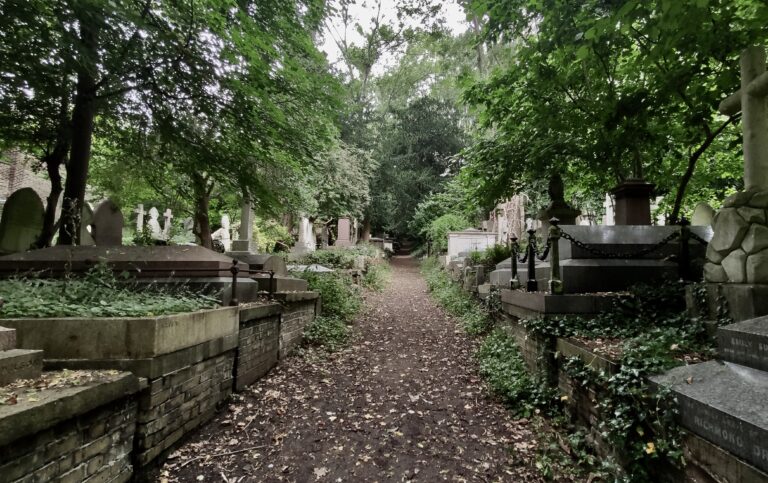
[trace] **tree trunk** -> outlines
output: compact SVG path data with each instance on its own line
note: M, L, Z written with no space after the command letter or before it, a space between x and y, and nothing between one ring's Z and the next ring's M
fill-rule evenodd
M97 33L94 25L90 24L87 18L79 18L82 53L79 59L78 74L71 126L72 138L70 158L68 164L58 243L64 245L79 244L79 239L81 215L84 202L96 110L96 79L95 74L97 70Z
M371 236L371 224L370 220L367 216L363 221L363 225L361 239L363 242L367 242L370 240Z
M730 124L736 119L732 116L721 125L715 132L710 132L707 127L707 136L701 146L689 156L688 165L686 170L682 177L676 193L673 208L668 220L670 224L677 224L679 221L681 208L688 184L692 178L698 161L703 154L709 147L712 143L726 128Z
M196 230L195 234L199 237L202 246L209 249L213 249L212 237L210 224L209 213L210 192L207 181L203 176L198 173L193 173L192 177L195 199L194 217Z
M69 98L68 85L66 80L62 87L64 92L61 99L58 132L54 149L41 160L46 168L51 184L51 190L47 198L42 231L35 243L35 248L43 248L51 246L56 230L56 210L58 206L58 201L63 189L60 167L65 163L69 152L69 140L70 133L68 128L69 120Z

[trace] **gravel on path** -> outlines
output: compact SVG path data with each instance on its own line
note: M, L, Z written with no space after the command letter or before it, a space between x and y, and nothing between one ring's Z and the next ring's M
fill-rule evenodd
M460 330L457 323L432 301L414 259L400 255L391 261L394 269L391 282L383 292L366 295L366 307L355 323L355 337L347 348L329 356L309 352L283 360L269 375L233 398L228 407L176 451L159 472L158 481L295 482L386 482L417 481L528 482L543 481L535 468L536 436L528 420L514 418L484 387L472 355L477 344Z

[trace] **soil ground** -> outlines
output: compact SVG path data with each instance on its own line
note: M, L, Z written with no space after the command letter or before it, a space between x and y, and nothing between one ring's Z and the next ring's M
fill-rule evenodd
M366 307L355 323L355 336L348 348L328 356L309 351L282 361L270 374L234 398L227 408L172 455L160 472L159 481L292 482L367 482L436 481L521 482L542 481L535 468L536 437L528 420L516 419L485 390L472 355L476 344L458 328L458 324L431 300L414 258L400 256L392 258L393 276L387 290L366 296Z

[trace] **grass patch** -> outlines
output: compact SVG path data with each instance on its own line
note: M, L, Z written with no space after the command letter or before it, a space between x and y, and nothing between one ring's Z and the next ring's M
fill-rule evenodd
M350 337L351 333L350 329L343 320L333 317L321 316L316 318L306 329L304 335L305 343L311 346L320 347L330 352L334 352L340 349L346 345Z
M378 262L369 266L362 279L362 285L367 289L379 292L383 291L389 283L391 274L391 267L385 262Z
M154 316L197 311L218 307L218 298L186 290L182 287L167 288L156 285L138 285L126 275L118 276L104 266L96 266L82 276L59 279L43 279L27 277L17 278L0 281L0 297L5 302L0 309L0 318L92 317L135 317Z

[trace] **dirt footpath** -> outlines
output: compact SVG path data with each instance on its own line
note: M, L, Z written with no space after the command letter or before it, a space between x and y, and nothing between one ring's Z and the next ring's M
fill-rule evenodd
M527 421L513 419L500 403L487 395L472 357L474 344L430 298L415 261L409 257L394 257L392 282L384 292L368 295L364 311L356 322L356 336L348 348L330 357L289 357L259 382L234 398L227 409L205 426L164 465L159 481L298 482L504 481L509 482L541 481L534 466L535 438Z

